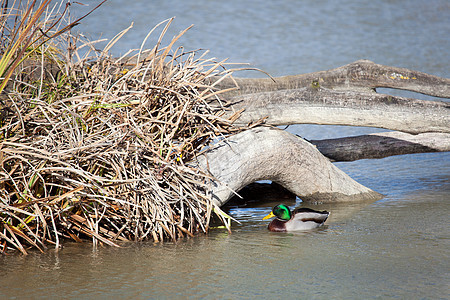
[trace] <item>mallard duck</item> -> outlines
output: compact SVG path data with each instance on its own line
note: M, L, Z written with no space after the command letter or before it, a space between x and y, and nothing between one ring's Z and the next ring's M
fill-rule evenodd
M274 207L272 211L265 217L262 219L265 220L273 217L277 217L269 223L268 228L271 231L282 232L289 231L304 230L308 230L322 226L329 216L329 212L325 211L318 211L308 208L297 208L292 213L288 206L281 204Z

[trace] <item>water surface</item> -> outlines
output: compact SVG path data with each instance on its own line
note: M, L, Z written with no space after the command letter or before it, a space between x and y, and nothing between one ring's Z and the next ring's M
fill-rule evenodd
M60 253L33 254L26 257L1 257L2 271L0 278L2 296L24 298L46 298L50 296L57 298L107 298L111 297L138 298L254 298L260 296L271 298L285 297L306 298L347 298L360 299L393 297L415 299L425 298L444 299L448 297L450 277L448 273L450 249L448 226L448 194L439 190L420 192L368 205L322 205L315 208L332 210L332 216L325 227L311 232L299 233L269 233L261 219L269 210L267 206L231 209L231 213L241 221L242 225L235 226L231 235L220 229L212 230L208 236L203 236L174 243L129 245L123 249L101 248L94 252L89 245L67 244Z
M285 202L293 207L300 204L299 200L279 197L271 202L256 202L243 206L230 206L227 211L243 224L234 224L232 235L221 229L213 229L208 235L182 240L177 243L127 245L120 249L106 247L93 250L90 244L67 243L59 252L33 253L28 256L0 256L0 298L201 298L279 298L283 297L325 299L333 298L360 299L380 298L421 299L449 299L450 233L448 217L450 194L450 155L445 152L391 157L377 160L364 160L336 165L361 183L385 195L384 199L374 203L309 206L329 210L331 216L325 227L311 232L280 234L266 231L267 222L261 220L276 202ZM196 24L179 42L188 50L202 48L211 50L210 55L221 59L229 57L231 62L247 62L276 76L317 71L336 67L364 58L383 64L406 67L449 78L450 62L450 3L444 0L418 1L256 1L137 1L111 0L77 28L93 37L112 37L134 21L134 28L113 49L117 55L139 46L150 29L161 20L177 16L166 36L171 37L191 24ZM382 129L337 126L300 125L286 129L309 139L331 138L376 132ZM256 72L244 72L241 76L264 76ZM83 9L73 5L75 15Z

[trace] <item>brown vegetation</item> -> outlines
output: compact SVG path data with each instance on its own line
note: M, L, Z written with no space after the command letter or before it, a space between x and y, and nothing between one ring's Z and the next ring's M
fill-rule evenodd
M92 237L93 242L117 246L119 241L131 241L172 239L207 231L213 211L223 220L227 217L212 201L208 185L209 174L183 164L199 153L210 142L238 129L231 127L232 118L223 119L224 109L209 106L209 100L220 101L214 88L216 81L208 85L204 84L205 79L215 75L218 80L232 74L223 68L223 63L204 58L204 53L184 52L182 47L175 48L174 44L184 32L173 38L167 47L161 47L161 40L172 20L166 20L153 29L162 28L158 42L152 49L131 51L124 57L118 59L110 56L108 50L128 29L121 33L101 51L95 49L94 42L84 41L68 32L59 32L58 38L46 39L30 52L29 45L18 45L19 52L12 54L16 62L8 64L10 79L3 76L2 108L0 130L0 252L6 253L8 249L17 249L26 254L28 248L33 247L42 251L49 243L59 247L63 239L81 240ZM55 23L47 31L41 15L35 18L19 17L2 2L2 37L5 43L14 43L15 28L8 27L7 19L25 23L33 33L45 32L40 38L49 36ZM44 17L62 22L64 14ZM41 8L28 7L31 17ZM79 51L83 47L89 49L83 54Z

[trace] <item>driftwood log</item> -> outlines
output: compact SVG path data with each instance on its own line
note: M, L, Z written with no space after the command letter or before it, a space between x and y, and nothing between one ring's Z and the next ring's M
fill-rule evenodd
M216 86L220 89L237 88L222 95L231 114L240 113L233 124L240 125L263 124L273 126L295 124L317 124L377 127L398 131L355 137L317 141L308 141L277 128L257 127L228 138L216 144L198 158L197 164L212 175L212 192L217 203L221 206L243 187L255 181L265 179L274 181L300 197L304 201L325 202L379 200L381 195L359 184L337 168L330 161L348 161L365 158L379 158L393 155L450 150L450 104L443 101L428 101L380 94L375 91L379 87L407 90L442 98L450 98L450 80L407 69L379 65L366 60L361 60L336 69L300 75L258 79L232 78L223 80Z

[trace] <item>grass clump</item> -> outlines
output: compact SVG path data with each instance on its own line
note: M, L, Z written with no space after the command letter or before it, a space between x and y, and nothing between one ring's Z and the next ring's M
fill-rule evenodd
M99 243L118 247L120 241L163 240L191 236L198 232L207 232L213 211L221 218L225 218L211 198L209 182L211 176L187 164L212 141L239 130L233 127L231 120L222 118L225 112L218 97L221 92L214 89L214 84L232 73L223 68L223 63L205 59L205 52L185 52L182 47L175 48L174 44L186 31L174 37L166 47L161 46L162 39L172 20L161 22L151 33L162 27L158 41L152 49L130 51L121 58L113 58L108 52L114 44L128 29L121 33L101 51L95 49L95 43L71 34L70 29L75 23L60 24L65 20L66 10L59 15L44 2L46 15L42 24L43 13L30 24L32 32L43 32L31 55L19 45L20 52L10 56L19 63L9 63L8 77L2 75L0 134L0 252L6 253L8 249L17 249L26 254L28 248L36 248L42 251L52 243L57 249L65 238L80 242L89 237L95 245ZM11 42L16 31L6 22L2 22L2 42ZM3 18L12 11L2 2ZM54 20L48 30L43 24L49 20ZM1 52L2 58L7 54L7 50ZM213 100L220 105L210 105Z

